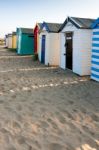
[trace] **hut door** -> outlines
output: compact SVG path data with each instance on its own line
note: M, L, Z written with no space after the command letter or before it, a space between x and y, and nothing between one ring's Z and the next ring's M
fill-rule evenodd
M45 35L42 35L42 39L41 52L41 63L45 63L45 42L46 38Z
M66 68L70 69L71 71L72 69L72 32L68 32L70 33L66 33L66 41L65 45L66 49L66 55L65 53L66 57Z

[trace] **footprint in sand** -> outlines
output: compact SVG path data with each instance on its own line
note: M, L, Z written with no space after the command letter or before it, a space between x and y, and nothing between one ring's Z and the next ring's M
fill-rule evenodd
M86 114L87 113L85 108L82 107L81 110L82 113Z
M6 149L7 150L16 150L16 148L12 146L11 146Z
M56 143L52 143L48 145L48 149L51 150L67 150L66 147L60 144Z
M0 100L0 104L3 104L5 102L2 100Z
M88 127L83 125L82 127L83 131L83 132L88 133L92 136L96 135L95 134L94 131L90 130Z
M62 111L65 113L68 118L74 120L74 118L72 114L71 114L66 110Z
M16 114L17 121L22 122L23 120L22 116L20 114Z
M21 127L19 123L15 121L13 121L12 125L14 129L21 129Z
M2 131L2 136L0 137L4 139L3 140L8 144L10 141L10 140L12 137L11 133L8 131L3 129L1 130L0 131L1 133Z
M25 144L26 142L24 137L22 136L21 136L17 138L17 141L19 145Z
M38 141L35 141L34 143L38 149L41 149L41 146Z
M90 115L93 121L99 122L99 118L96 114L92 114Z
M4 134L9 134L9 131L4 128L2 128L1 130L0 128L0 132L2 132Z
M20 111L22 110L22 106L21 105L17 105L16 108L19 112Z
M64 116L60 114L57 116L60 123L65 124L66 124L66 120Z
M28 150L39 150L31 146L29 146Z
M73 106L74 102L69 100L68 102L71 106L72 104Z
M46 120L51 124L51 125L54 129L58 130L59 129L57 125L53 120L49 118L49 119Z
M13 110L8 106L5 106L5 109L10 112Z
M40 127L41 127L45 129L49 127L49 124L45 121L40 121Z
M10 136L9 135L5 135L4 137L4 141L8 144L10 143Z
M12 98L15 99L16 97L16 95L12 95Z
M54 136L59 135L63 136L64 135L64 131L63 133L62 128L58 127L57 123L55 123L52 119L51 122L48 118L48 121L50 124L51 129L52 127L53 133Z

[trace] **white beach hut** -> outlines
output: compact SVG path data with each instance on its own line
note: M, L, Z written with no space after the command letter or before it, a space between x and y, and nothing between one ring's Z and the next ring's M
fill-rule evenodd
M60 56L60 33L58 33L59 27L60 29L61 24L55 23L49 23L43 22L40 32L39 37L39 60L46 65L57 66L59 66Z
M66 68L71 70L75 73L81 76L86 75L90 75L91 71L91 48L92 36L92 32L91 25L94 20L92 19L79 18L73 17L67 17L67 18L61 27L59 31L61 32L61 37L60 56L60 67L64 69L66 69Z
M92 25L93 32L92 41L92 56L91 71L91 79L95 80L99 82L99 17Z
M8 34L8 47L9 49L12 48L12 34Z

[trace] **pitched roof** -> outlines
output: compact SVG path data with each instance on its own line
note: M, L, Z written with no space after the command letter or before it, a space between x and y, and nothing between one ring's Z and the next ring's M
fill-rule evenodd
M16 35L16 32L12 32L12 35Z
M22 33L33 34L33 29L31 28L18 28L20 29Z
M57 23L53 23L43 22L41 29L45 26L46 27L48 32L52 32L57 33L60 28L62 24Z
M9 32L8 37L12 36L11 32L10 34Z
M8 34L4 36L7 38L8 36Z
M42 25L42 23L36 23L36 24L33 30L33 32L38 25L39 29L41 29Z
M42 23L37 23L39 26L40 28L42 25Z
M91 29L91 27L92 23L96 20L94 19L85 18L71 17L67 17L67 18L61 27L60 27L59 31L61 31L67 23L69 21L74 24L77 28L86 29Z

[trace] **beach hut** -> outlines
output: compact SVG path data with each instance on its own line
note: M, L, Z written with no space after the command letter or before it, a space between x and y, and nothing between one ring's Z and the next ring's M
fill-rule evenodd
M51 23L43 22L42 25L39 36L40 40L39 49L39 59L41 62L42 63L46 65L57 66L59 66L60 50L60 34L58 32L59 29L62 24L55 23Z
M61 27L59 31L61 33L60 37L61 35L60 57L60 67L64 69L66 69L66 68L71 70L75 73L81 76L86 75L90 75L91 73L91 52L92 32L91 25L94 20L94 19L81 18L73 17L67 17L67 18Z
M16 32L13 32L12 35L12 49L16 49L17 47L17 37Z
M5 35L5 45L7 49L8 47L8 35Z
M91 79L95 80L99 82L99 17L92 25L93 32L92 39L92 60L91 65L92 63L91 68Z
M37 23L35 26L34 31L34 54L38 54L39 44L39 32L42 24L41 23Z
M8 48L11 49L12 49L12 34L8 34Z
M34 40L33 29L25 28L17 28L17 53L20 55L30 55L34 54Z

